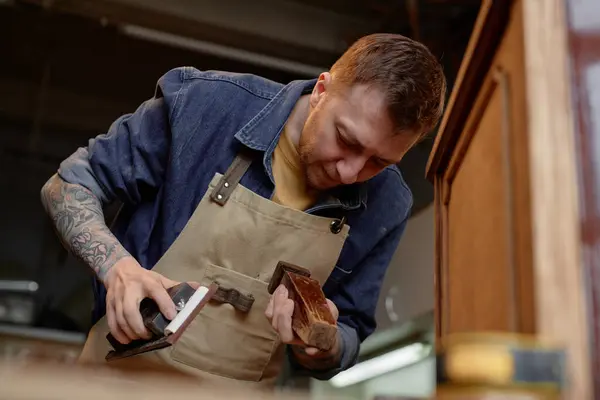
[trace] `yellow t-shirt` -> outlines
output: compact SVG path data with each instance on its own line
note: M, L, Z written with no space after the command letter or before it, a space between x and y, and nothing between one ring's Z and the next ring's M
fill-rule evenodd
M284 130L281 134L278 144L273 153L272 166L273 174L275 182L275 189L272 200L277 203L292 208L304 211L316 202L318 195L317 191L307 187L305 175L302 168L299 154L284 126Z

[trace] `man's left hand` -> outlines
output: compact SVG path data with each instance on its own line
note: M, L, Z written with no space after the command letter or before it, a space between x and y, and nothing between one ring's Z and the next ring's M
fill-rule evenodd
M287 287L280 285L275 291L272 296L265 312L266 316L275 330L279 335L282 342L291 345L298 362L309 368L320 367L327 368L327 364L334 362L339 359L340 351L339 336L331 350L327 351L322 351L316 348L306 346L294 333L292 329L292 317L294 309L294 301L289 299ZM336 322L340 313L333 302L327 299L327 303Z

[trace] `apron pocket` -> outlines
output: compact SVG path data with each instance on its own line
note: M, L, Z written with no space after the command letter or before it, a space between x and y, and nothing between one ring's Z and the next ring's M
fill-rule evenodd
M240 311L230 304L210 301L192 322L174 346L171 355L172 359L197 369L218 375L239 380L260 381L267 366L279 344L279 339L266 317L265 312L270 298L266 283L248 276L209 263L200 284L207 285L214 282L225 288L233 288L246 295L252 295L255 299L248 313Z

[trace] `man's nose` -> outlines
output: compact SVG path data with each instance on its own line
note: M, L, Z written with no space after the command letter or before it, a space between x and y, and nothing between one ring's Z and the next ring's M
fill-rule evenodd
M341 183L347 185L352 184L356 182L360 173L364 166L366 161L365 157L357 156L358 157L347 158L342 160L338 162L337 167L340 178Z

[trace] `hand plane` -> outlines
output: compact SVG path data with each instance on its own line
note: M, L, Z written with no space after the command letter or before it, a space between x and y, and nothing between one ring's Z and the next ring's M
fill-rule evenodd
M216 293L218 286L214 283L208 286L200 286L197 290L185 282L168 289L167 292L176 306L177 314L173 320L168 320L160 311L154 300L147 298L140 303L140 312L145 326L151 334L151 339L138 339L126 344L119 343L110 332L106 337L114 350L109 352L106 357L107 362L171 346L177 341L191 322L198 314L204 306Z
M269 294L273 294L279 285L283 284L288 290L288 297L294 301L294 309L292 319L292 328L296 335L308 346L317 348L323 351L329 351L336 342L337 336L337 324L327 303L326 298L318 281L312 278L309 270L286 262L280 261L277 266L268 287Z

